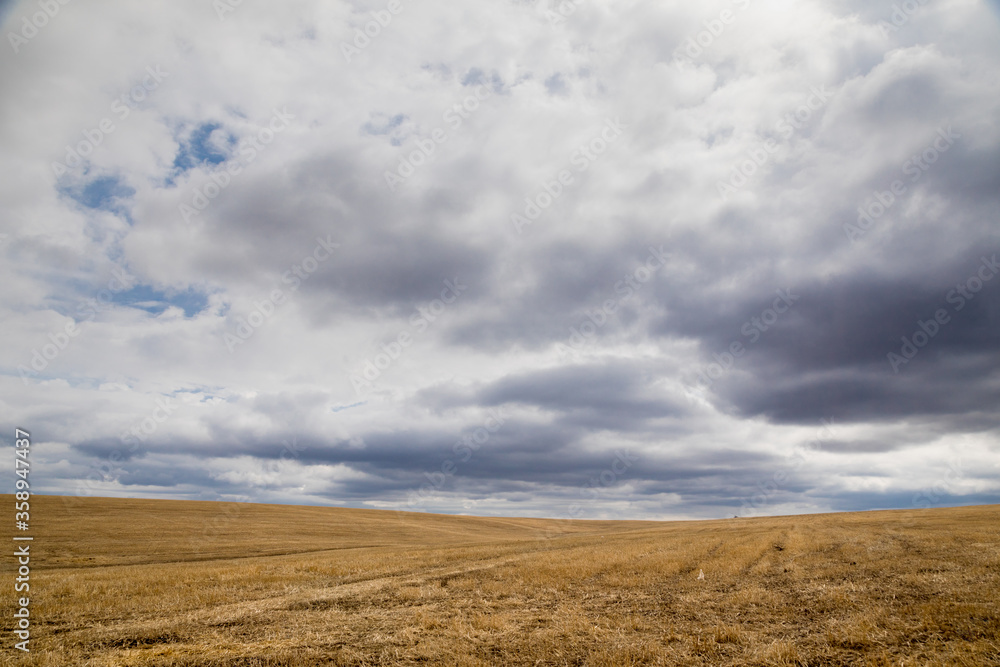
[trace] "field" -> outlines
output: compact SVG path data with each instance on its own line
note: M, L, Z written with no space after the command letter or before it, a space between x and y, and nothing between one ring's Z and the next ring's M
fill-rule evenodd
M31 582L32 652L12 650L13 585L3 597L3 665L99 665L248 667L334 665L864 665L877 666L1000 665L1000 506L688 522L575 522L477 518L329 508L141 500L32 498L33 535ZM2 559L3 579L13 581L14 558Z

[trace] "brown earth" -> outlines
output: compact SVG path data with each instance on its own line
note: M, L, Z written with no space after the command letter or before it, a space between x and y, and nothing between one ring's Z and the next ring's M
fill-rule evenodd
M31 654L13 650L14 557L2 558L4 645L0 665L101 665L242 667L336 665L861 665L873 666L1000 665L1000 506L683 522L559 521L461 517L371 510L198 502L33 496L31 500Z

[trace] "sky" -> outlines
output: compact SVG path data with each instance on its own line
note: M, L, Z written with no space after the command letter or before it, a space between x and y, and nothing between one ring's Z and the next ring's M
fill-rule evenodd
M729 0L697 3L588 0L202 2L33 2L3 3L0 60L0 411L8 445L17 427L31 432L34 493L327 505L411 511L560 518L689 519L999 503L1000 485L1000 3L979 1Z

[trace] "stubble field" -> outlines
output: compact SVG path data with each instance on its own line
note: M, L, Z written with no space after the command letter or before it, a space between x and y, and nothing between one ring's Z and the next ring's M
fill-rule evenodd
M14 585L3 598L4 664L59 666L240 667L339 665L868 665L873 666L1000 665L1000 506L690 522L569 522L461 517L347 509L148 500L79 499L32 497L31 654L13 650ZM3 578L13 582L15 558L2 561Z

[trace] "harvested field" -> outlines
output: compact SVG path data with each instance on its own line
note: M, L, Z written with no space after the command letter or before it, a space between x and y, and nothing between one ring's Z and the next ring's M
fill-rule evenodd
M36 528L32 552L32 653L4 650L4 664L252 667L324 665L970 665L1000 665L1000 506L685 522L572 522L462 517L348 509L145 500L85 499L67 505L60 497L37 496L32 499ZM10 637L13 598L4 596L5 636ZM2 562L6 577L12 576L12 558Z

